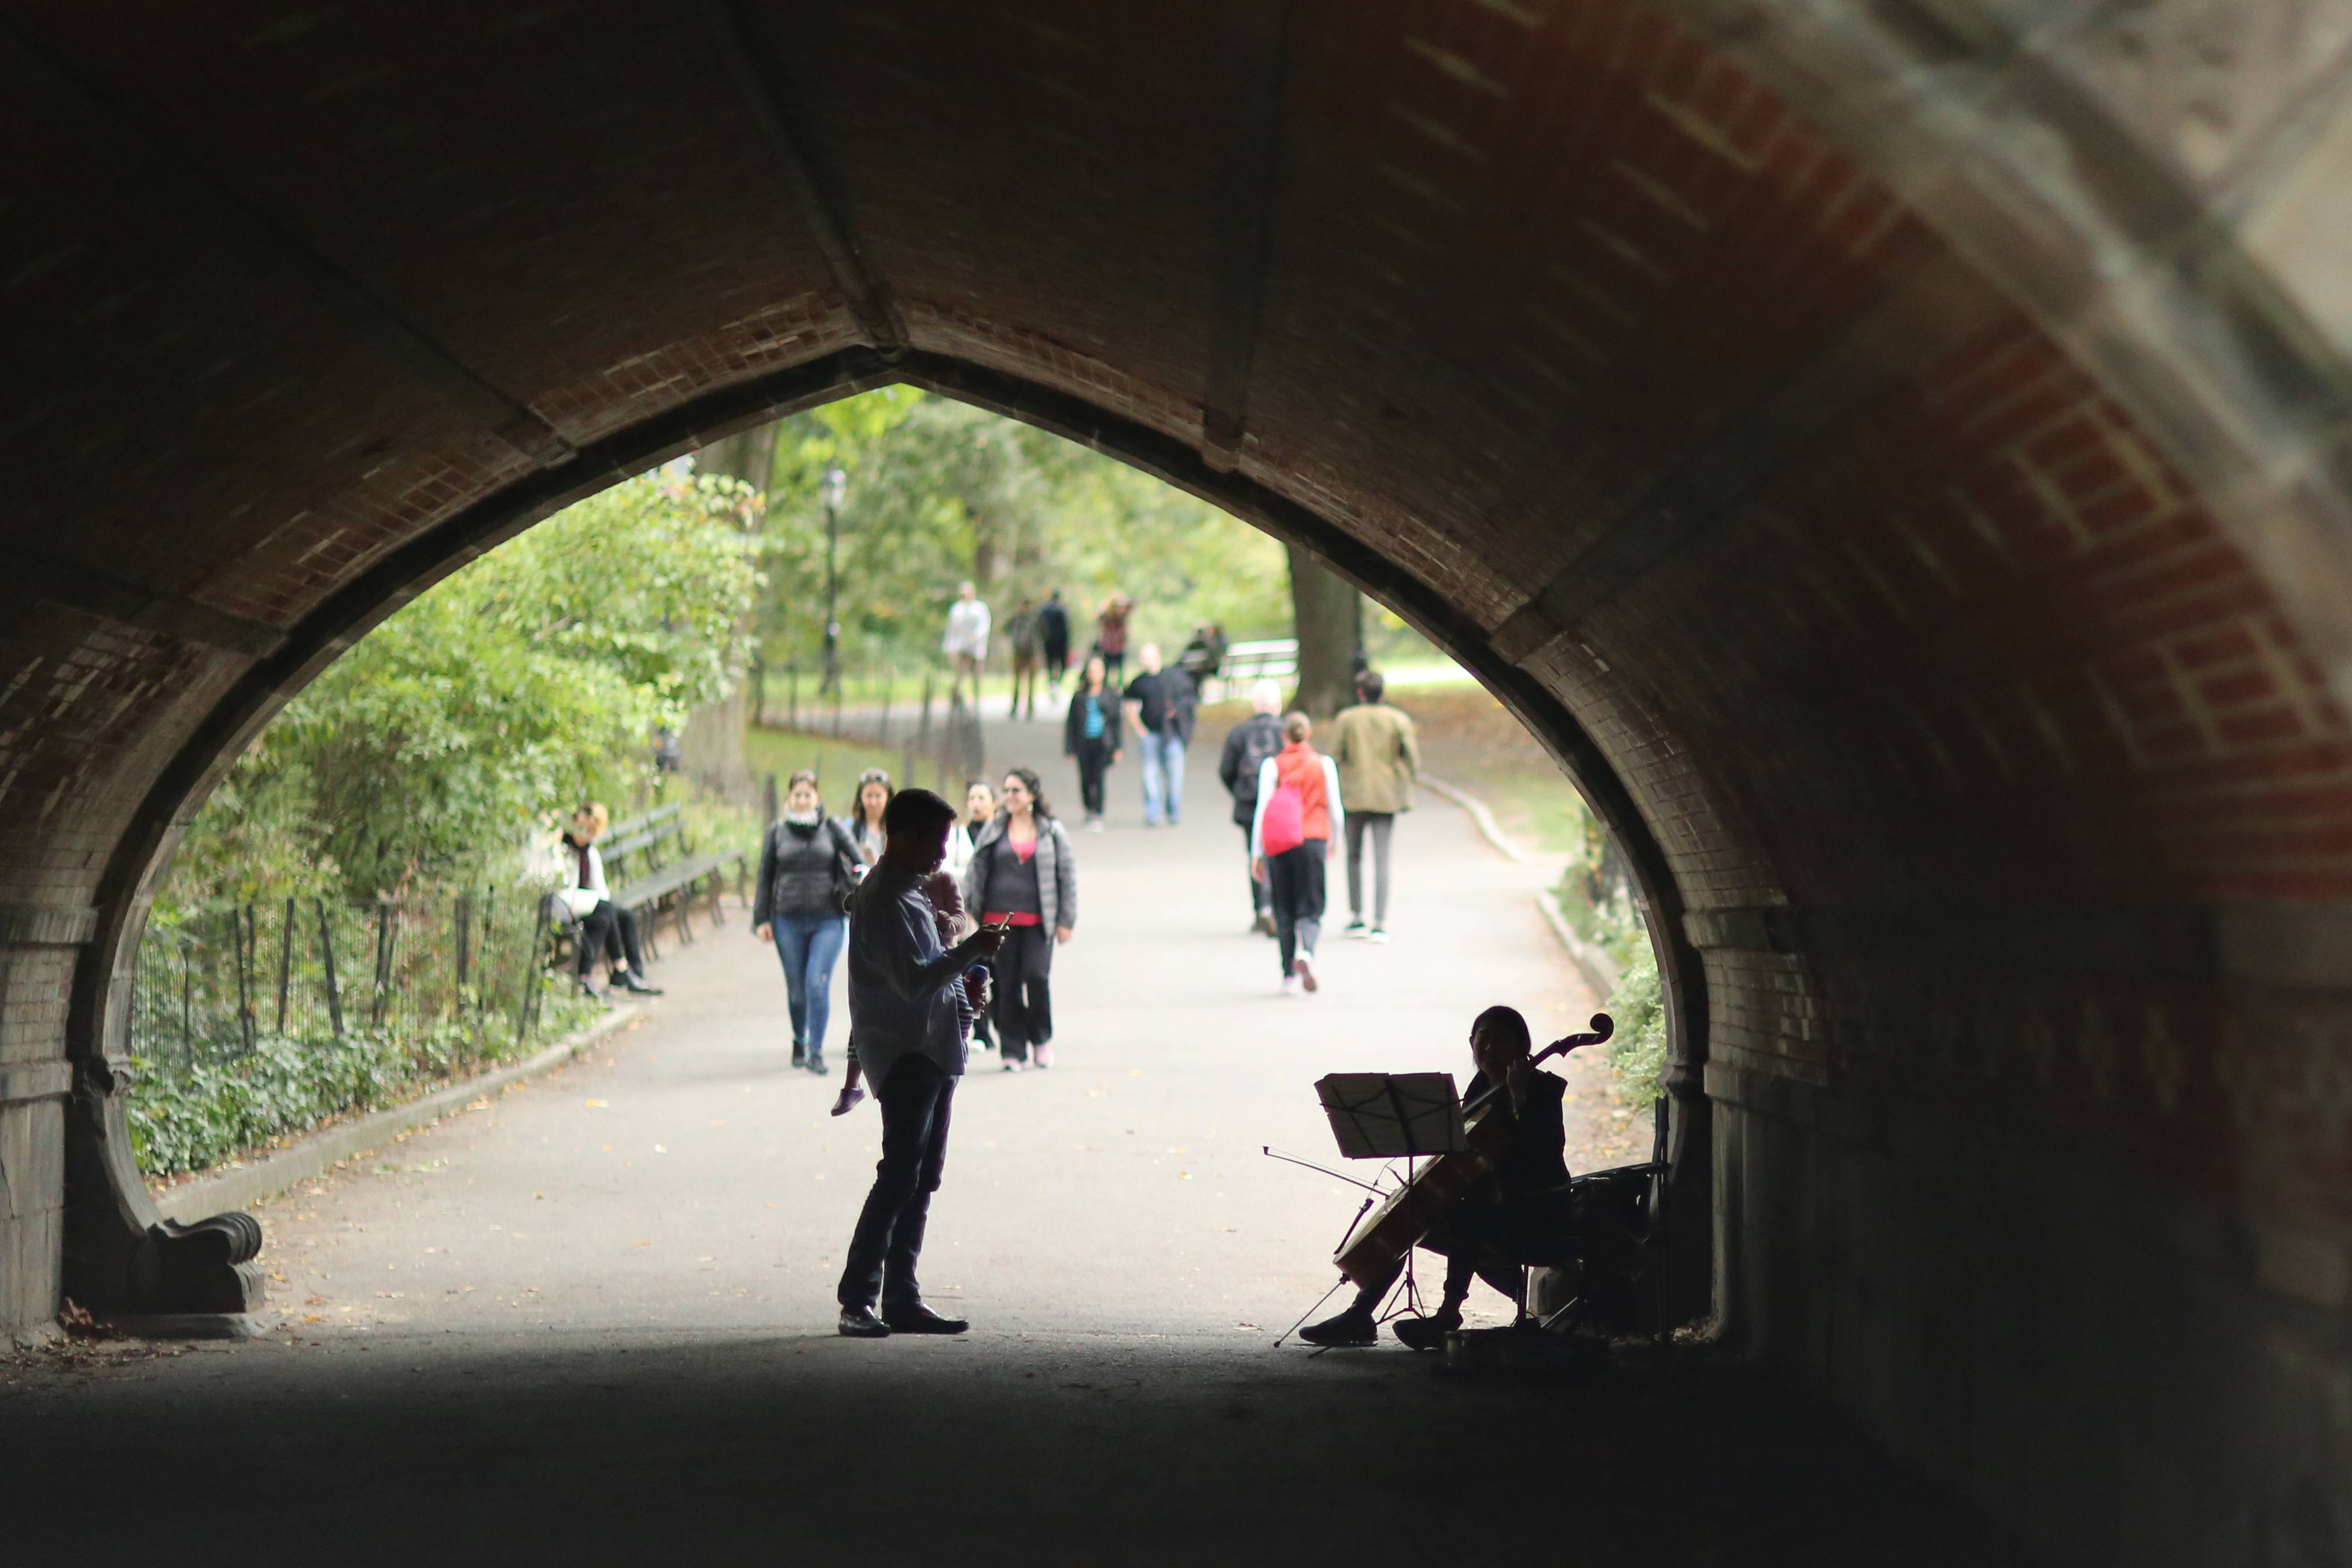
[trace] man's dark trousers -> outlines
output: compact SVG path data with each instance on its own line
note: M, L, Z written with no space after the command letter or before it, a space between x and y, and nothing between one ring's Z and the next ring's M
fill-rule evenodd
M940 1185L956 1079L926 1058L909 1053L894 1064L887 1080L876 1087L883 1122L882 1152L873 1184L853 1234L837 1294L842 1306L873 1308L879 1300L884 1314L913 1306L920 1300L916 1275L931 1196Z

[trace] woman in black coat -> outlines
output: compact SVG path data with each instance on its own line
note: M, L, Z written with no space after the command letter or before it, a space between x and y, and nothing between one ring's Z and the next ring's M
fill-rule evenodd
M763 843L752 915L754 937L775 945L786 976L793 1035L793 1064L822 1076L827 1072L822 1048L829 1015L831 978L846 937L844 899L853 884L861 856L847 829L824 814L814 774L803 769L792 774L782 815L769 829Z

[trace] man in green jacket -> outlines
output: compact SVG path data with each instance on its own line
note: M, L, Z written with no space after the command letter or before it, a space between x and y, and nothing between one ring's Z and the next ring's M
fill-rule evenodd
M1421 765L1415 727L1409 715L1383 701L1385 684L1381 675L1367 668L1354 678L1359 702L1340 711L1335 721L1329 754L1336 763L1345 812L1349 919L1344 935L1383 942L1389 940L1385 927L1390 890L1391 840L1395 816L1412 807L1412 783ZM1368 833L1372 840L1375 880L1372 920L1368 927L1363 918L1362 868L1364 840Z

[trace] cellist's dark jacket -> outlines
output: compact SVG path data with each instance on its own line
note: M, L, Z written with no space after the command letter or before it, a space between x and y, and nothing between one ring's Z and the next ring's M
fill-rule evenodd
M1570 1176L1565 1162L1564 1081L1547 1071L1535 1070L1525 1101L1517 1110L1513 1140L1496 1165L1496 1185L1500 1198L1507 1203L1566 1187ZM1472 1103L1488 1087L1484 1072L1475 1073L1464 1093L1465 1104Z

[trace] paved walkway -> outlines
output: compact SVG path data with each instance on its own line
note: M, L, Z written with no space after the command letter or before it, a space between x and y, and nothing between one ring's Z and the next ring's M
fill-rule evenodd
M5 1392L45 1415L33 1447L0 1435L0 1483L31 1484L100 1447L154 1458L140 1504L104 1522L128 1553L193 1528L176 1561L225 1561L270 1539L331 1562L839 1562L892 1546L932 1563L1456 1562L1445 1510L1475 1507L1496 1546L1595 1562L1885 1561L1873 1532L1935 1503L1830 1421L1740 1373L1681 1371L1570 1390L1460 1388L1398 1348L1321 1357L1271 1342L1334 1282L1328 1255L1361 1195L1331 1179L1261 1157L1261 1144L1328 1158L1312 1080L1337 1068L1466 1070L1464 1035L1479 1006L1509 1000L1552 1035L1576 1028L1593 1007L1528 900L1528 874L1478 841L1460 811L1433 800L1401 824L1393 944L1326 941L1320 996L1281 998L1272 942L1248 934L1241 847L1202 744L1182 827L1142 830L1133 766L1114 772L1111 830L1080 836L1081 934L1056 960L1057 1068L1005 1076L985 1057L964 1086L924 1271L930 1298L978 1325L961 1342L846 1342L832 1334L833 1280L876 1154L876 1112L825 1116L837 1082L790 1070L783 988L772 954L737 930L674 952L658 976L671 993L604 1048L263 1209L280 1338L109 1373L68 1394L36 1377ZM1608 1117L1599 1061L1572 1063L1572 1163L1607 1163L1643 1136ZM1034 761L1058 805L1076 805L1047 726L997 727L995 762ZM259 1516L197 1517L233 1479L260 1487ZM1996 1562L1979 1541L1962 1557L1906 1551L1910 1561ZM1498 1438L1510 1454L1489 1464L1466 1447Z

